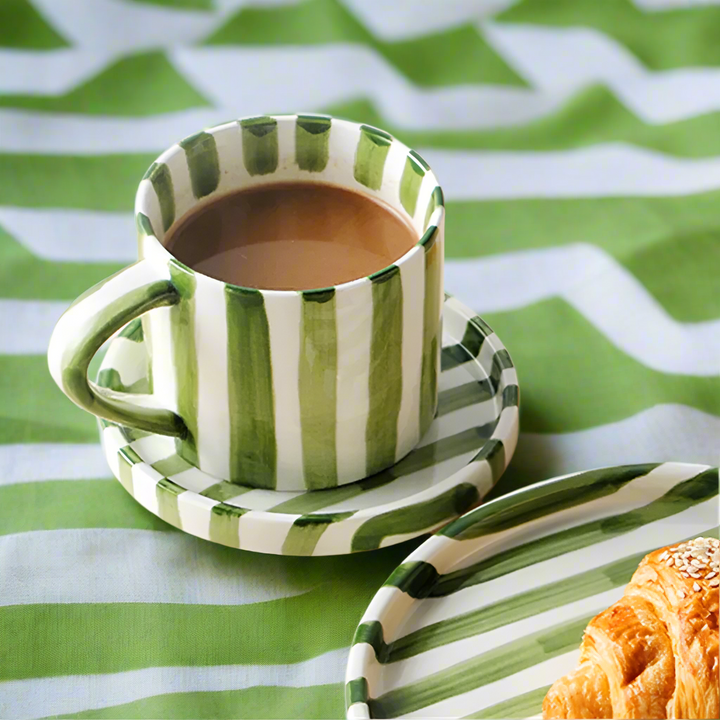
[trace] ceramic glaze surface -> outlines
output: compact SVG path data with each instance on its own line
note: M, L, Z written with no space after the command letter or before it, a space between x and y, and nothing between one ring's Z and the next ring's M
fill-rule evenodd
M539 483L489 502L455 521L424 543L401 564L377 593L357 628L346 671L347 718L442 717L503 718L540 717L543 698L553 682L576 667L582 635L589 620L619 599L642 557L659 547L699 536L718 537L718 469L698 465L667 463L606 468Z
M54 380L75 403L100 417L145 431L175 436L178 455L210 475L269 490L325 489L339 486L382 471L406 456L430 427L436 410L442 328L444 202L436 178L419 155L379 129L322 116L260 116L228 123L195 134L166 151L153 163L139 186L135 206L141 260L79 298L57 325L48 354ZM370 275L338 286L296 292L240 288L197 273L174 258L162 245L166 230L189 211L239 187L302 180L340 185L382 200L404 216L417 233L417 244L393 264ZM141 407L130 398L111 395L86 383L86 369L93 355L108 336L140 314L155 381L153 407Z
M292 555L334 555L376 549L431 531L476 505L502 475L514 452L518 431L518 378L506 349L488 326L453 297L444 302L444 345L442 349L438 412L429 430L410 454L391 468L353 484L321 491L286 492L256 488L215 478L199 470L177 454L172 438L142 432L101 420L101 438L110 469L127 490L144 507L181 530L224 545L259 552ZM98 384L115 391L135 393L149 402L159 379L151 373L141 325L136 319L112 341L99 371Z

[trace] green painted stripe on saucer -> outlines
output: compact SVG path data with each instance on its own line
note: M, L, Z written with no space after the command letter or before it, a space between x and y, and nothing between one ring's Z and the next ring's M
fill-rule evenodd
M409 215L413 217L415 213L419 191L425 174L425 170L421 164L409 153L406 160L400 183L399 195L401 203Z
M500 499L493 509L493 513L480 519L476 517L461 519L451 527L442 530L441 534L460 540L475 538L512 528L538 518L566 509L587 503L614 493L634 479L650 472L657 464L624 466L611 474L605 469L588 472L573 476L571 482L559 482L549 487L542 486L528 489L520 498L511 496Z
M392 138L385 132L363 124L360 129L361 133L356 152L354 164L354 177L357 182L372 190L379 190L382 184L384 168Z
M249 492L252 488L225 481L220 481L200 492L199 494L208 498L223 502L239 496Z
M178 505L178 496L184 492L186 492L186 488L180 486L166 478L159 480L156 486L156 496L158 504L158 513L159 517L177 528L182 528Z
M322 535L332 523L337 522L352 516L355 512L344 512L327 515L320 514L304 516L296 519L290 529L283 544L283 554L301 556L311 556Z
M166 232L174 221L176 211L174 190L172 176L168 166L164 163L154 162L148 170L143 179L146 179L150 181L157 196L160 208L163 228Z
M647 551L645 550L607 564L503 599L499 601L445 620L423 626L417 630L394 641L387 650L386 662L397 662L462 639L476 636L558 607L605 592L628 583ZM716 527L700 532L695 532L683 541L699 536L717 535ZM429 587L425 596L438 597Z
M348 707L355 703L367 703L369 695L367 681L364 677L353 680L347 683L345 688L346 704Z
M176 443L178 450L187 461L193 465L198 465L197 446L198 369L195 339L195 299L196 279L193 272L172 258L168 264L172 283L181 297L180 302L170 308L170 320L176 378L177 412L184 421L189 435Z
M457 344L443 348L442 355L442 371L446 371L473 360L478 357L486 337L494 333L486 323L477 316L468 321L461 341Z
M179 144L185 152L193 194L198 199L207 196L216 190L220 180L220 165L216 142L214 136L203 131L182 140Z
M469 382L440 392L438 395L438 407L436 416L440 417L463 408L491 400L495 395L494 389L492 388L489 380L485 380Z
M395 587L417 600L428 596L432 588L437 582L440 576L437 570L431 563L423 561L410 561L399 565L384 584Z
M173 454L152 464L153 469L154 469L165 477L168 478L190 469L192 465L177 454Z
M369 702L372 717L391 718L402 716L509 676L540 663L577 648L587 623L594 617L594 613L536 632L430 675L418 681L393 690Z
M441 301L440 292L442 280L442 248L435 243L424 255L425 261L425 282L421 381L420 414L420 436L424 434L430 426L437 410L437 381L440 370L439 365L440 360L441 336L440 305Z
M387 651L387 646L384 640L384 632L382 622L375 620L359 624L355 633L353 641L353 645L365 643L371 645L379 662L384 663Z
M430 530L435 526L448 519L465 513L479 502L480 498L477 487L468 483L460 483L444 493L429 500L391 511L371 518L356 531L351 542L352 552L378 549L386 536L401 535L426 529Z
M312 172L321 172L326 168L329 157L329 141L332 121L328 116L312 115L299 115L296 122L295 137L296 146L295 155L296 162L300 169Z
M264 305L264 297L260 291L225 285L227 318L230 422L230 480L267 489L274 489L276 485L277 450L272 363L268 321Z
M465 716L468 720L478 718L487 719L506 718L510 719L519 718L526 718L536 716L541 714L543 701L551 685L547 685L516 696L505 701L498 703L472 714Z
M445 596L463 588L482 583L574 550L581 549L629 532L649 523L668 517L718 496L718 469L710 469L674 486L666 494L642 507L617 515L588 522L506 550L501 554L443 576L432 590L433 597ZM580 493L579 504L597 499L605 495L595 495L585 500L585 490ZM641 472L636 478L644 476L647 472ZM603 473L593 472L595 478ZM550 505L548 515L554 511ZM648 472L652 466L644 466Z
M209 538L211 541L236 548L240 546L240 540L239 527L240 519L248 510L221 503L212 507L210 511Z
M369 407L366 428L366 476L372 475L392 465L396 457L398 430L397 426L402 396L403 289L399 267L393 265L371 276L373 306L368 389L369 393Z
M492 438L486 442L471 462L476 462L487 461L490 467L493 479L496 480L501 476L505 469L506 465L505 449L502 441L498 439Z
M302 292L299 363L298 374L304 478L307 489L324 489L337 486L336 427L337 389L337 334L335 288Z
M268 115L245 119L240 121L243 153L243 163L248 173L253 176L269 174L276 171L279 157L277 121Z
M134 492L132 474L132 466L143 461L131 447L127 446L118 450L119 466L119 480L128 493L134 496Z

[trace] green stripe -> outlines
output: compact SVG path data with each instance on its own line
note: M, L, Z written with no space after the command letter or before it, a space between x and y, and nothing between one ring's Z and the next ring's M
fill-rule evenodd
M151 465L154 469L162 475L167 478L185 471L193 467L185 460L177 455L172 455L156 462Z
M231 547L236 548L240 546L240 534L239 527L240 519L248 510L226 504L221 502L221 503L212 507L211 511L209 531L209 539L214 542Z
M474 25L469 24L407 40L388 42L380 40L349 10L339 0L309 0L305 2L272 8L243 8L206 39L207 44L222 45L238 44L249 45L313 45L349 42L362 44L375 50L413 82L423 86L438 86L477 83L524 85L524 81L517 75L480 35Z
M404 592L414 599L420 599L428 596L440 576L437 570L431 563L423 561L408 561L400 565L385 582L385 586L393 586Z
M343 716L343 685L339 683L330 685L314 685L309 687L257 686L245 689L208 692L167 693L137 700L129 703L52 717L82 720L120 720L154 718L164 718L168 720L217 720L221 718L282 720L292 717L335 720ZM272 702L267 701L272 696Z
M720 66L720 48L717 43L710 41L709 29L720 27L720 8L713 6L680 7L656 12L644 11L629 0L604 0L600 4L594 0L546 0L540 5L529 0L524 0L495 17L499 21L560 27L583 27L595 29L616 40L651 70L665 70L690 66Z
M118 479L126 491L132 496L134 496L134 482L132 470L133 466L142 461L135 451L129 447L125 447L118 450Z
M167 524L143 508L113 479L93 480L52 480L0 486L0 535L49 530L95 528L120 528L163 531L173 530Z
M536 632L430 675L421 680L393 690L370 702L371 716L387 718L396 717L410 713L509 676L569 651L577 648L582 638L583 632L594 613L585 617L577 618L551 628Z
M366 703L368 699L368 686L366 678L362 677L350 681L346 684L345 689L346 706L348 707L353 704L358 703Z
M366 475L372 475L394 464L396 457L398 433L397 425L402 396L403 291L400 270L396 265L371 277L373 308L370 353L369 379L368 383L369 405L365 436L366 448Z
M299 115L296 122L295 137L296 147L295 154L296 162L300 169L312 172L320 172L325 169L329 156L329 141L332 120L328 117L312 115Z
M215 191L219 183L220 175L219 158L215 139L213 135L203 131L182 140L179 144L185 153L192 187L193 195L199 199L208 195Z
M322 489L337 486L336 427L337 392L337 335L335 289L307 291L301 294L301 308L300 345L298 377L304 477L305 486L310 489Z
M273 490L276 484L277 449L275 431L275 409L268 321L265 310L263 294L258 291L225 285L227 317L230 419L231 480Z
M222 502L235 498L252 490L252 488L225 481L220 481L202 491L199 495Z
M345 512L343 513L334 513L330 515L310 515L301 517L295 520L289 531L283 544L283 554L288 554L300 556L308 556L312 554L318 542L323 534L331 524L345 519L351 516L354 512Z
M544 698L551 686L546 684L546 686L526 692L504 701L485 708L475 713L465 716L467 718L486 718L490 719L501 718L527 718L533 716L540 715Z
M178 503L178 496L187 490L166 478L159 480L156 486L156 495L158 506L158 513L159 517L175 527L182 529L182 525L179 512Z
M443 576L432 590L434 596L441 597L466 587L486 582L537 563L557 557L572 550L578 550L630 532L650 523L669 517L715 497L718 493L718 470L708 470L675 486L660 498L640 508L616 515L588 522L506 550L501 554ZM460 539L479 536L472 526L468 525L466 531L461 530L468 522L463 519L441 533ZM591 500L601 497L580 478L578 488L584 488L582 494L583 501L587 492ZM592 476L600 483L599 492L613 488L602 483L602 470L584 474ZM480 531L487 535L491 529L480 521ZM610 473L623 481L624 473ZM495 503L487 505L488 513L493 512ZM508 505L507 501L503 503L502 513ZM536 496L531 491L527 491L529 496ZM564 483L568 489L573 483ZM534 502L545 502L539 498ZM554 508L547 507L552 514ZM507 523L499 523L503 528Z
M128 386L124 384L118 371L110 368L105 368L99 372L96 382L101 386L118 392L133 393L150 393L151 389L149 385L147 376L143 377Z
M423 339L420 406L420 435L424 434L430 426L437 410L437 383L439 371L440 349L442 345L440 313L442 274L442 246L435 244L424 254L425 262L425 284L423 314Z
M602 593L627 584L647 552L643 551L568 578L550 583L529 591L506 597L499 601L445 620L426 625L411 633L391 643L387 651L387 662L397 662L462 639L477 636L570 603ZM717 528L692 534L689 539L702 535L717 534ZM437 597L429 587L427 593Z
M0 47L13 48L20 48L26 50L48 50L66 47L69 45L42 16L28 0L4 0L0 5Z
M96 115L130 116L146 116L209 106L208 102L175 68L162 51L149 51L119 59L88 80L79 84L64 94L56 95L0 95L0 107L12 107L45 112ZM3 23L0 16L0 28ZM6 0L0 6L4 7Z
M354 177L357 182L373 190L379 190L382 184L385 163L392 139L387 133L372 127L363 125L357 147L354 162Z
M360 624L355 633L353 640L353 645L362 644L366 643L372 646L376 657L381 663L385 662L387 646L384 640L384 632L383 627L380 621L375 620Z
M149 168L144 178L150 181L158 199L161 213L163 230L167 231L174 221L176 212L175 203L175 197L172 176L167 164L154 162Z
M279 155L277 121L273 118L265 116L261 116L240 121L242 138L243 156L243 162L247 171L251 175L263 175L276 172L279 160Z
M174 260L170 260L169 267L171 280L181 297L181 301L170 309L171 331L176 378L177 412L183 420L189 432L188 436L177 442L178 450L185 460L197 466L197 439L198 379L197 352L195 342L195 299L196 279L193 272Z
M410 216L414 216L416 208L419 191L425 174L425 170L421 164L410 155L407 156L400 184L400 200L403 206Z
M372 517L355 532L351 545L353 552L379 549L384 538L430 529L447 519L461 515L476 505L480 500L477 487L468 483L461 483L444 493L428 500Z
M3 260L0 264L0 286L3 298L42 300L72 300L105 278L117 272L124 266L120 263L104 263L58 262L46 260L37 257L0 227L0 256Z

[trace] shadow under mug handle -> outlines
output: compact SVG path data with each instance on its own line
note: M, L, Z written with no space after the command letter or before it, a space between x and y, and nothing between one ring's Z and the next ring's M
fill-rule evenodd
M129 322L152 309L177 303L181 297L170 280L158 277L158 272L147 260L141 260L99 283L79 297L60 318L52 334L48 351L48 363L52 377L63 392L79 407L101 418L137 429L164 435L182 437L188 432L183 421L176 413L166 409L146 407L133 400L133 395L99 387L88 379L88 367L95 354L110 337Z

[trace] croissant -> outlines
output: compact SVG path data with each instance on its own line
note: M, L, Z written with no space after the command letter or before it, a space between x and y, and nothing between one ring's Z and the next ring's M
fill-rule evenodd
M543 718L716 718L720 716L718 649L718 591L720 567L720 541L713 538L699 538L653 551L642 560L620 600L591 620L584 633L579 663L574 671L555 682L547 693L543 705Z

